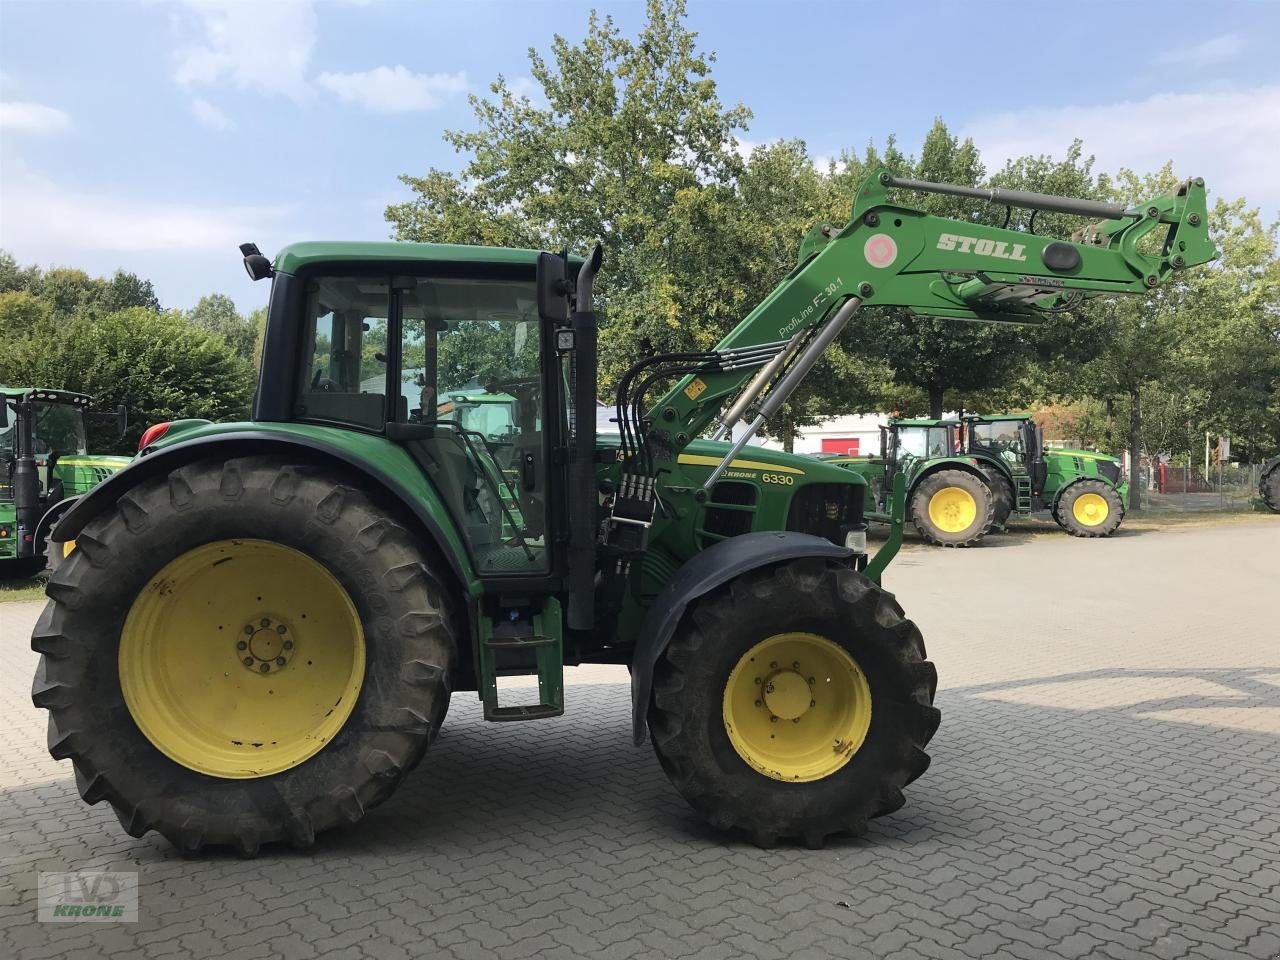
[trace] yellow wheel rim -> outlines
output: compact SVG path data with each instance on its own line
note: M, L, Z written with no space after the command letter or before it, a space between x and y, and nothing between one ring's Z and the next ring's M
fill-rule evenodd
M855 660L841 647L818 634L794 632L774 635L751 648L736 664L727 681L723 698L723 720L728 737L739 756L755 770L773 779L791 782L809 782L829 776L846 765L862 745L870 726L872 704L869 683Z
M1104 497L1096 493L1083 493L1072 503L1072 513L1075 520L1083 525L1092 527L1100 525L1107 520L1110 511L1108 502Z
M62 556L64 559L70 556L70 554L75 550L75 540L70 540L62 542Z
M352 712L365 674L365 644L361 623L350 597L329 571L306 555L282 544L261 540L221 540L189 550L162 568L134 600L121 633L118 662L123 696L136 725L157 749L184 767L217 777L241 779L267 776L294 767L317 753L338 733Z
M940 530L950 533L958 533L970 527L977 518L977 504L973 496L965 489L958 487L947 487L935 493L930 499L928 505L928 515L934 526Z

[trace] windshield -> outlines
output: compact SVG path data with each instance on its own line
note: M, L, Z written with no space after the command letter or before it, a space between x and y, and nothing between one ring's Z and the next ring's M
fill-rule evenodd
M46 457L55 453L60 456L84 454L87 448L83 416L79 408L63 404L37 403L34 426L34 452L37 457Z
M1022 429L1023 421L1011 420L1009 421L979 422L970 422L970 451L978 453L982 453L1001 458L1011 463L1015 463L1020 460L1024 452Z
M919 426L900 426L897 431L896 457L900 459L906 456L921 458L947 457L953 454L953 447L950 427L938 426L927 427Z

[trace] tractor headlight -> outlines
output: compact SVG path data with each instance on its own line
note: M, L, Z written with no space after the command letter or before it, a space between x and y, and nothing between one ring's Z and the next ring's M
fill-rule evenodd
M867 549L867 535L866 526L851 529L846 532L844 544L846 548L851 550L856 553L865 554Z

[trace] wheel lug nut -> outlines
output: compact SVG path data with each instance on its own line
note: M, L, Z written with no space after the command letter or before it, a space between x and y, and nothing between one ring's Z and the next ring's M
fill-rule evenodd
M773 724L774 723L778 722L778 717L776 716L771 716L770 720Z
M283 624L276 626L276 632L282 635L286 632L286 628Z
M811 700L809 706L811 707L815 707L816 705L816 700Z
M245 625L244 629L245 635L252 635L254 631L253 627L250 625Z
M286 640L283 644L283 649L290 650L294 647L292 641Z
M754 701L756 707L758 707L762 706L762 701L758 700Z
M792 665L793 669L799 669L800 665L798 661L793 661Z
M799 718L793 718L792 722L797 724L800 722Z
M776 669L778 665L776 661L772 661L770 664L770 668L772 669Z
M253 657L249 656L242 659L245 666L252 666L253 662Z
M268 673L270 669L270 664L266 663L263 663L260 668L261 673Z
M269 626L270 622L269 618L263 617L260 622L260 626L265 628Z
M813 677L809 677L807 682L811 685L815 683L815 678Z
M246 641L239 641L237 644L237 649L241 651L246 650L248 645Z
M762 683L762 679L761 677L757 677L754 682L758 685Z
M285 665L286 661L284 657L277 657L275 662L279 666Z

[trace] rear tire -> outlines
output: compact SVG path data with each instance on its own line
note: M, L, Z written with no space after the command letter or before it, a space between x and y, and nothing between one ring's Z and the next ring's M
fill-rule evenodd
M943 469L929 475L919 482L911 498L912 521L920 535L930 543L948 547L966 547L978 543L992 526L994 517L994 496L986 482L974 474L959 469Z
M1109 537L1122 523L1125 511L1123 502L1115 488L1104 482L1095 480L1084 480L1071 485L1062 493L1054 510L1054 518L1059 525L1072 536L1087 538Z
M1280 513L1280 463L1277 463L1270 471L1262 476L1260 482L1260 493L1264 503L1271 511Z
M925 772L930 760L924 749L939 724L939 711L932 706L937 678L919 632L888 592L848 567L807 559L745 574L694 604L656 666L649 722L656 755L680 794L717 829L741 831L758 846L769 846L781 839L796 839L816 848L830 835L864 833L868 819L895 811L905 802L901 789ZM860 680L852 699L865 699L866 714L848 714L856 728L848 739L829 738L826 723L844 703L823 704L823 691L841 689L840 664L847 660ZM813 656L797 652L798 681L791 663L754 662L752 653L780 638L803 638ZM750 701L754 690L773 690L774 677L791 682L802 696L794 711ZM763 711L755 732L734 710ZM770 752L793 747L810 753L788 757ZM763 674L763 685L752 687L755 672ZM768 735L779 729L782 741Z
M1015 506L1015 497L1014 492L1007 478L999 469L987 466L982 468L992 494L993 504L993 517L991 527L986 532L990 533L1005 530L1005 525Z
M139 484L86 526L46 588L50 600L33 633L32 647L42 655L31 694L36 705L49 710L49 750L56 759L72 759L80 795L89 804L107 800L130 836L157 830L185 853L227 843L249 857L264 843L284 839L303 849L322 831L354 822L390 795L425 752L447 710L457 631L446 591L417 540L355 487L325 469L252 456L223 462L200 461ZM347 686L328 712L349 711L340 727L288 730L294 709L316 710L305 694L326 676L324 655L343 643L347 623L355 625L350 645L361 644L363 671L332 674L355 684L354 705L342 707ZM190 675L154 665L178 635L185 641L179 659L192 658L192 673L233 697L237 709L218 712L191 703L191 724L157 722L156 717L187 715L164 699L165 683L190 684ZM293 660L243 667L237 642L261 614L289 626ZM278 745L217 739L255 709L281 727L280 749L296 740L299 748L261 776L248 767ZM218 577L232 577L237 590L210 593L209 613L202 613L200 585L222 563L251 564L242 551L251 543L278 556L301 557L295 569L225 566ZM290 608L288 597L297 595L296 572L315 569L316 583L333 583L334 594ZM234 610L243 592L261 593L261 610ZM346 597L353 621L327 615ZM287 696L262 698L259 683ZM185 580L164 572L194 568ZM164 652L139 658L134 648ZM200 558L225 553L213 563Z

